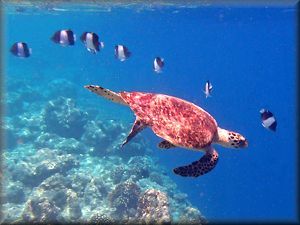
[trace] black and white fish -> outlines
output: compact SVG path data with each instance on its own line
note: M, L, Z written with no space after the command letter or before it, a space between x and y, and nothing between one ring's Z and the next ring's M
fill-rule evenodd
M277 123L276 119L273 114L273 113L268 110L264 109L262 109L260 110L262 125L266 128L273 131L276 131Z
M17 42L13 44L10 50L12 54L18 57L22 57L25 58L30 56L32 52L32 51L28 46L26 43L22 42Z
M92 32L84 32L81 36L81 40L85 45L88 51L94 54L100 51L100 47L103 48L104 48L104 44L103 42L99 42L99 37L96 33Z
M64 30L60 30L55 32L51 39L54 42L63 46L65 46L74 45L76 40L76 36L73 32L72 30L68 29Z
M164 59L159 57L156 57L154 60L153 64L153 68L156 73L161 73L162 71L163 66L164 68Z
M116 45L115 48L115 55L120 61L124 61L130 57L131 53L126 46L122 45Z
M213 88L212 83L211 85L210 81L207 81L205 84L205 88L203 92L205 93L206 98L212 96L210 94Z

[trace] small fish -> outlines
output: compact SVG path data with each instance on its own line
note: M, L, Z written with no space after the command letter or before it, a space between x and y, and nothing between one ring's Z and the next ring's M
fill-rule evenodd
M81 36L81 40L85 45L88 51L94 54L95 54L100 51L100 47L103 48L104 48L104 44L103 42L99 42L99 37L96 33L92 32L84 32Z
M212 97L211 96L210 94L213 88L212 83L211 85L210 81L207 81L205 84L205 88L203 92L205 93L206 98L208 97Z
M65 46L74 45L76 40L76 35L69 29L65 30L60 30L55 32L51 39L54 42L63 46Z
M261 109L260 112L261 116L262 126L270 130L275 131L276 131L277 123L276 119L273 114L273 113L268 110L264 109Z
M115 55L120 61L124 61L130 57L131 53L126 46L122 45L116 45L115 48Z
M32 54L32 50L30 49L26 43L22 42L17 42L13 44L10 50L12 54L18 57L22 57L24 58L28 57Z
M156 57L154 60L153 64L153 68L156 73L161 73L162 71L163 66L164 68L164 59L159 57Z

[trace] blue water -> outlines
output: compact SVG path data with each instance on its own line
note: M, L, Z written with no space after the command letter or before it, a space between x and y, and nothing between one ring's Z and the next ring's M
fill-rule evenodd
M161 93L176 96L190 101L202 107L213 115L220 127L236 131L244 135L249 140L249 147L245 149L227 149L221 146L215 145L220 157L217 167L206 175L195 178L179 177L171 172L174 167L184 165L200 158L203 154L179 148L166 151L159 150L156 146L159 140L149 128L141 133L150 140L148 147L154 149L160 164L166 166L168 175L176 182L180 190L188 194L189 199L209 221L297 221L296 155L296 18L297 12L294 6L279 6L275 7L253 6L246 7L232 6L217 6L188 8L172 6L140 10L135 7L124 8L120 6L107 11L32 11L28 10L23 13L16 13L6 8L4 16L4 46L2 50L5 57L5 81L7 85L15 79L32 80L33 85L40 85L59 78L64 78L76 84L78 88L78 105L84 112L85 104L92 104L106 115L107 119L117 119L131 124L134 120L134 115L128 108L108 102L85 90L83 86L87 84L95 84L117 91L137 91ZM96 56L88 52L80 41L80 35L85 31L95 31L106 45ZM71 28L77 36L77 43L71 47L62 47L52 42L50 38L56 30ZM262 128L259 111L263 107L273 112L277 119L278 125L276 133ZM25 41L32 50L32 55L26 59L17 58L8 51L15 41ZM131 57L123 63L114 58L114 47L117 43L126 45L132 53ZM155 56L162 56L165 60L165 67L162 74L153 73L152 63ZM203 90L206 80L210 80L214 87L211 98L206 99Z

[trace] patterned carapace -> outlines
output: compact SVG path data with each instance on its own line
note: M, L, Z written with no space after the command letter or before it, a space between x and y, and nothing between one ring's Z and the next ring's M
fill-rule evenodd
M171 142L175 145L180 146L184 146L188 148L200 149L210 144L213 140L214 135L217 131L217 124L214 118L204 110L194 104L178 98L161 94L157 94L136 92L120 92L121 96L129 105L139 119L147 125L152 127L153 131L160 137Z

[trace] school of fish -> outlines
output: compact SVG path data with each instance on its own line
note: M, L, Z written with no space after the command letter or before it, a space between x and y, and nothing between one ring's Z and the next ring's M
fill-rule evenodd
M100 52L100 50L104 48L104 42L100 41L99 37L96 33L92 32L84 32L80 38L86 49L93 54ZM72 30L68 29L63 29L55 32L50 39L55 43L60 45L64 47L69 46L75 45L76 40L76 36ZM263 127L267 129L275 132L277 127L277 121L275 117L272 112L266 109L262 109L259 111L261 118L261 123ZM27 43L23 42L16 42L11 46L10 51L15 56L22 58L28 58L32 54L32 50ZM122 62L126 60L131 56L131 52L129 50L125 45L121 44L117 44L114 48L114 54L116 58ZM153 71L158 74L162 72L165 65L164 59L158 56L153 59ZM203 92L204 92L206 98L211 97L211 93L214 87L208 79L205 84Z

